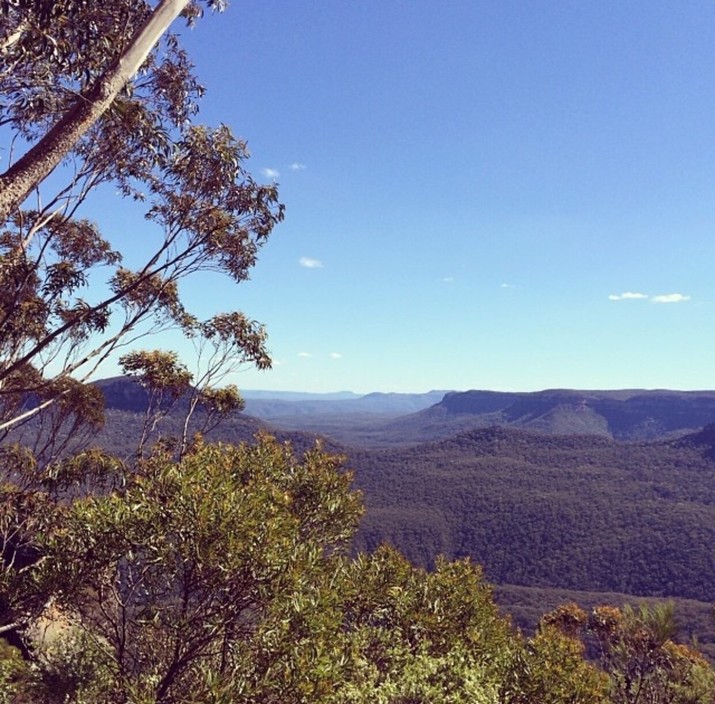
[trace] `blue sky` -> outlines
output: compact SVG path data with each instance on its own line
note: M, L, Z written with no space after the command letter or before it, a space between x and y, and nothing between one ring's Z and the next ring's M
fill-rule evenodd
M202 280L184 285L184 294L201 315L235 307L267 325L275 366L271 372L242 371L235 380L241 387L315 391L424 391L432 389L655 388L714 388L715 302L715 6L711 1L609 0L350 0L235 0L224 14L203 18L192 31L180 31L207 92L199 118L208 124L227 123L250 144L249 168L258 178L278 181L287 216L265 247L250 282L238 286Z

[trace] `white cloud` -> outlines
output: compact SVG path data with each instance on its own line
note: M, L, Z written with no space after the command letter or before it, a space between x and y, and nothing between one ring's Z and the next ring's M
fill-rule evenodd
M293 171L299 171L304 170L307 168L305 164L295 162L290 165L290 169Z
M276 179L280 177L280 173L278 170L270 168L264 168L260 171L264 177L272 179Z
M445 283L450 283L454 282L454 277L450 276L446 276L448 277L445 277L441 280Z
M342 358L342 354L336 352L332 352L329 356L333 359L338 359Z
M304 256L300 258L299 263L302 266L306 268L323 268L323 264L320 260Z
M607 297L612 301L631 300L648 300L653 303L663 304L670 303L680 303L690 300L691 296L680 293L663 294L652 296L638 292L626 292L619 294L612 294Z
M650 298L651 302L656 303L679 303L684 302L690 300L691 296L678 293L672 293L670 294L665 294L657 295Z
M626 300L639 300L648 299L648 295L643 293L637 292L625 292L621 294L612 294L608 296L609 300L615 301Z
M500 288L507 289L515 288L513 284L506 283L502 283L501 285L500 283Z
M312 354L308 352L303 352L303 351L298 353L298 356L304 358L311 358L312 356Z

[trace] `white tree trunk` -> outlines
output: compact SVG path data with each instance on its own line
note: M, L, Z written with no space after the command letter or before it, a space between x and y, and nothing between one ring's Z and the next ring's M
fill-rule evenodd
M72 108L53 126L41 140L0 176L0 224L5 223L10 215L17 209L38 185L52 172L78 141L106 110L122 89L140 68L163 34L188 4L190 0L162 0L142 27L138 29L127 48L90 90L79 98Z

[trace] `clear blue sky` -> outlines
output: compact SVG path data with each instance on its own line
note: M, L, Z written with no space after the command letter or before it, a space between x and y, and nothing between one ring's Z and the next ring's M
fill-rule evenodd
M425 391L431 389L655 388L702 389L715 387L715 7L711 0L358 0L234 0L225 14L202 19L193 31L180 31L207 91L199 119L209 124L227 123L250 144L249 169L261 179L277 179L288 214L265 247L250 282L237 287L202 281L183 290L201 315L235 307L267 325L275 366L271 372L242 371L236 380L240 387L319 391Z

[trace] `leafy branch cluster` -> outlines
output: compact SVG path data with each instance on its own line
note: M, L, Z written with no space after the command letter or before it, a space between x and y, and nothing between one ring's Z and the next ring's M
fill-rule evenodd
M193 123L202 91L176 35L165 30L173 17L182 12L192 22L201 12L200 5L164 0L155 7L141 0L27 2L1 1L3 67L0 71L0 122L9 136L8 167L0 177L0 362L0 432L5 434L68 394L61 386L88 380L103 362L148 335L173 326L195 342L207 362L193 383L208 390L243 362L252 362L263 368L270 366L263 327L239 312L222 313L204 322L187 310L179 292L179 280L202 271L221 273L236 282L244 281L275 224L284 217L275 184L259 185L244 168L248 147L225 126L210 128ZM130 242L132 266L125 264L122 249L103 236L98 225L80 215L88 195L104 184L145 205L146 233ZM71 411L81 417L87 409L77 394ZM211 9L222 9L223 3L209 2Z

